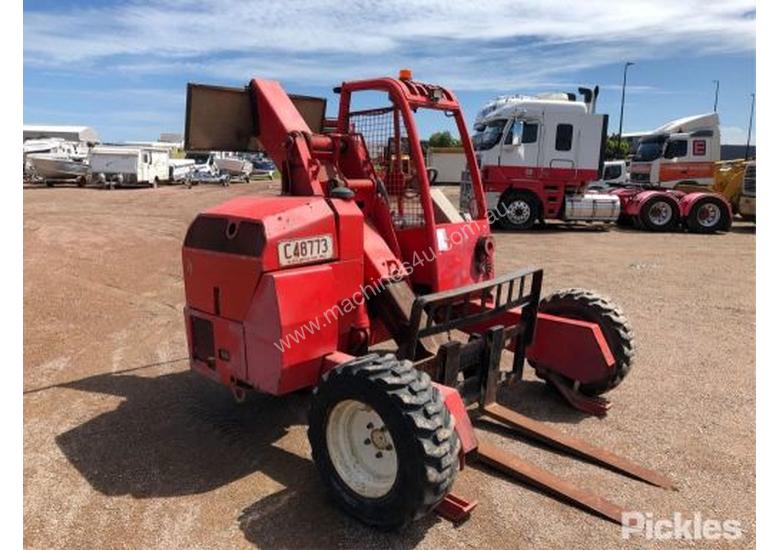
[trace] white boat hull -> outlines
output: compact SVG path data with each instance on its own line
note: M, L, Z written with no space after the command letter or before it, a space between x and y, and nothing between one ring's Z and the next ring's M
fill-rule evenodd
M44 179L71 179L75 178L86 177L90 166L86 163L71 159L67 157L62 157L50 155L44 155L30 154L27 158L36 175Z
M233 176L247 176L251 174L253 167L251 162L237 158L216 158L215 162L217 166L221 171L226 172Z

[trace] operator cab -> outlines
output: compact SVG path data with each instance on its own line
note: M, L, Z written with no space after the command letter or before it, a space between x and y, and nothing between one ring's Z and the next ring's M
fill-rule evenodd
M468 130L457 100L448 89L411 80L411 73L402 72L400 79L347 82L337 89L341 96L337 130L363 142L369 158L366 163L372 171L388 209L394 235L389 240L396 239L401 257L411 259L410 279L416 292L427 293L479 282L492 276L493 268L487 250L492 254L492 245L486 246L490 233L483 196L475 197L466 215L462 214L441 191L432 188L437 172L428 167L418 128L451 128L463 144L466 172L478 182L477 164L469 143ZM365 164L353 172L348 164L342 164L341 169L347 179L365 170Z

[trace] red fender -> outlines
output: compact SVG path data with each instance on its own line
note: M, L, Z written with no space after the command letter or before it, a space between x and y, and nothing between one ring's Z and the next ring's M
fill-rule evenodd
M705 198L715 200L722 204L728 217L728 226L730 226L733 220L733 216L730 205L726 199L721 194L712 192L695 192L684 195L680 201L680 208L682 217L687 217L697 203Z

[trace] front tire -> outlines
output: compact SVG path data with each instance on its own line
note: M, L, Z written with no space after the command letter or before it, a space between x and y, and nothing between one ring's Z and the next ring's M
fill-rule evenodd
M537 198L532 194L527 192L512 190L508 190L501 198L499 202L498 223L503 229L520 231L530 229L539 217L540 209Z
M391 355L371 354L349 362L329 372L314 391L310 413L308 434L314 462L330 494L347 513L369 525L386 529L399 528L430 513L448 493L457 474L459 441L454 430L454 422L428 375L413 368L409 361L400 361Z

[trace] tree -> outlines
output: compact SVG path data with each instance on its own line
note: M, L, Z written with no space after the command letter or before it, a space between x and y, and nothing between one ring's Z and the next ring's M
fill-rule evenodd
M430 137L427 144L431 147L454 147L461 146L461 141L453 137L449 131L441 131L437 132L434 132Z
M619 143L617 134L612 134L607 141L605 153L605 160L618 160L627 159L629 152L629 143L624 139Z

